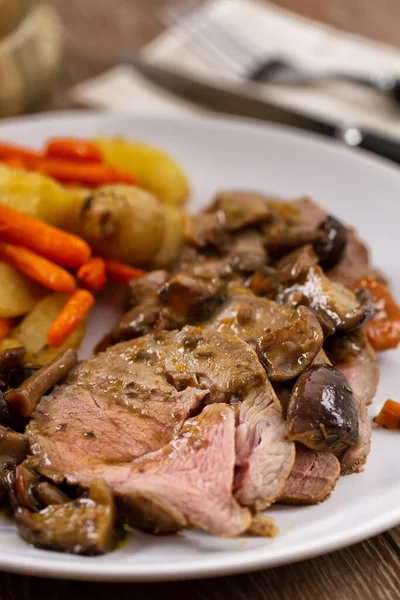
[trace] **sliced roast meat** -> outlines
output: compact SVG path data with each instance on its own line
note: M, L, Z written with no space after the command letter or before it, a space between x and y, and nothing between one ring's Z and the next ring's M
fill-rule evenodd
M296 457L292 471L277 501L286 504L317 504L324 501L331 493L340 475L340 464L338 459L332 454L328 452L315 452L299 444L296 447Z
M341 283L349 287L353 286L359 281L370 273L370 265L369 252L367 247L359 238L354 230L348 229L348 242L341 261L332 269L328 271L328 275L331 280Z
M265 385L256 390L252 391L239 407L239 422L236 432L236 457L235 496L241 505L249 506L254 510L262 510L274 502L279 495L292 469L295 455L294 444L288 441L285 424L283 420L281 406L270 383L266 381Z
M65 384L55 389L52 394L42 398L27 428L33 453L37 458L39 472L59 482L65 478L72 483L79 482L83 466L94 473L97 466L127 462L165 446L180 429L188 416L199 410L202 402L229 401L231 397L242 398L252 389L264 383L265 373L254 351L235 335L204 332L197 328L187 326L179 332L162 332L113 346L107 352L95 356L80 365Z
M38 547L76 554L94 555L105 553L113 548L118 538L115 528L116 512L112 493L102 480L92 482L88 493L84 497L67 503L50 505L39 512L31 512L25 508L18 508L15 513L19 533L26 541Z
M80 365L67 383L55 389L52 394L42 397L27 428L33 454L38 457L38 470L56 481L67 480L73 484L79 481L80 469L84 466L94 471L96 465L126 462L166 445L181 427L188 416L198 409L207 391L188 387L180 393L168 382L162 373L157 373L147 354L150 345L155 343L154 338L150 336L111 347L107 352L95 356Z
M333 365L343 373L347 379L355 394L366 404L370 403L376 392L379 380L379 367L377 363L375 351L369 343L364 328L348 334L342 335L336 334L327 340L325 347L331 360Z
M302 443L312 450L327 451L339 456L349 446L355 446L359 440L359 427L356 407L353 393L345 377L336 369L329 365L314 365L301 374L293 388L287 410L288 438Z
M206 214L211 213L216 213L220 222L221 222L226 230L231 231L235 231L248 226L265 222L270 216L270 212L269 204L270 198L258 193L242 191L225 191L219 193L212 204L207 210Z
M250 525L252 518L250 511L237 503L232 495L232 491L235 457L235 410L225 404L215 404L205 408L202 413L186 422L180 434L168 445L161 450L143 457L126 466L106 467L103 475L116 492L117 496L122 502L131 524L146 530L161 532L166 532L189 527L198 527L215 535L226 537L233 537L247 530Z
M340 458L341 470L342 474L347 474L362 471L370 450L371 442L371 432L372 434L371 422L366 405L354 393L354 401L356 409L358 424L359 438L356 445L348 448L342 455Z

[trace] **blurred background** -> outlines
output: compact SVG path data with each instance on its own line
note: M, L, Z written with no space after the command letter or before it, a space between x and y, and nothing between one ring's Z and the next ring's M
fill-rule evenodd
M201 47L203 40L197 39L196 24L182 25L187 14L196 10L198 5L219 4L219 12L210 13L221 17L225 28L224 37L235 31L236 59L238 55L236 21L241 20L239 15L253 0L218 0L207 2L203 0L180 0L176 2L161 0L0 0L0 117L23 113L76 107L76 94L70 92L77 86L107 72L119 62L119 57L129 54L134 59L139 56L138 52L167 29L168 25L174 25L176 42L180 26L186 35L198 41L197 58L208 53L208 64L212 49ZM375 75L389 74L400 76L400 41L398 27L400 20L400 2L396 0L340 0L272 0L268 3L256 0L256 4L265 4L265 23L275 15L270 9L278 6L291 12L281 12L285 16L288 31L295 32L297 24L303 37L296 42L304 47L308 38L312 39L303 66L348 67L349 73L366 75L370 65L369 57L377 57ZM364 118L360 112L356 114L357 119L382 132L386 129L379 121L384 111L386 124L398 119L393 100L381 95L369 96L357 87L333 86L329 81L325 88L320 85L317 108L330 101L333 121L347 118L341 104L339 116L334 115L336 106L346 101L351 116L357 101L359 110L372 115L370 119ZM309 86L307 92L277 94L283 87L265 87L261 100L279 109L280 104L290 111L314 101ZM307 22L301 16L335 27L339 36L326 42L326 30L322 47L318 28L308 31ZM359 46L364 52L352 54L352 38L346 37L344 46L340 33L348 32L380 44ZM192 61L189 66L195 80L204 68ZM279 58L292 46L293 35L288 35L286 46L281 44ZM242 31L250 43L253 38L253 28L249 19L246 31ZM168 44L158 45L157 59L163 58L163 48L171 48L171 35ZM164 18L173 4L174 18ZM323 46L325 63L317 63ZM262 45L262 29L258 28L258 43ZM296 60L297 47L293 46L291 58ZM221 99L219 109L229 111ZM102 108L101 97L94 104ZM261 96L254 87L254 96ZM130 81L131 89L138 83ZM110 84L104 95L110 94ZM104 107L114 107L105 101ZM286 120L290 121L293 115L288 114ZM118 97L114 105L118 109Z

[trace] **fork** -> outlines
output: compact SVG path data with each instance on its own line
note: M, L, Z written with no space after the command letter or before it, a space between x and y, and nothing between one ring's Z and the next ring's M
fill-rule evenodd
M177 25L190 36L193 51L213 66L217 64L229 73L246 80L262 83L271 83L290 86L304 86L330 80L343 81L360 85L385 93L400 104L400 77L389 73L367 76L325 70L313 71L304 69L298 66L283 56L270 56L234 24L229 23L229 28L222 22L212 18L204 5L200 5L197 0L188 0L183 3L179 1L167 2L159 14L160 20L167 25Z

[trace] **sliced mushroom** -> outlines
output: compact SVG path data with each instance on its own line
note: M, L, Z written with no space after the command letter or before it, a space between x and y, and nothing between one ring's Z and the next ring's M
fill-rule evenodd
M336 266L341 260L344 254L348 240L348 232L346 227L334 217L328 215L322 222L317 230L318 234L313 245L321 266L325 269L330 269Z
M223 221L218 213L214 212L190 216L186 219L185 236L186 241L197 248L204 248L211 246L216 248L222 251L228 249L231 239L231 237L224 227Z
M374 309L372 300L368 293L363 293L365 290L354 293L342 284L330 281L324 274L321 268L317 265L312 265L306 274L302 275L294 285L288 288L281 294L280 299L296 305L303 304L309 307L316 315L323 329L326 336L331 335L336 331L348 332L363 326L372 318Z
M46 507L50 505L61 505L66 503L71 500L64 492L55 486L46 481L42 481L37 484L35 488L34 494L36 499L40 502L41 506Z
M235 231L250 225L264 222L270 215L270 210L268 204L268 198L258 193L241 191L229 191L219 193L214 202L208 210L207 213L216 213L221 224L229 231Z
M284 326L265 334L258 342L258 353L261 361L271 381L287 381L296 377L309 367L321 348L323 341L323 333L318 321L314 314L303 306L296 308L295 313Z
M215 307L220 300L221 295L226 287L218 275L212 278L200 278L190 274L178 273L169 280L160 290L159 296L162 301L171 311L182 319L182 325L189 321L193 318L201 316L207 316Z
M10 404L12 413L18 421L19 417L25 418L31 415L37 403L46 392L66 376L69 372L77 363L77 356L74 350L68 349L53 360L38 370L19 387L9 391L6 395L6 400Z
M0 470L4 468L12 468L23 461L29 452L29 444L28 439L24 434L18 433L12 430L2 426L0 426Z
M90 487L88 494L76 500L62 504L51 504L39 512L31 512L27 509L20 507L16 509L15 514L20 535L28 542L38 547L76 554L93 555L105 553L113 548L118 538L115 526L116 520L116 514L115 505L112 493L103 480L95 480Z
M338 455L350 446L356 445L359 438L358 420L353 393L345 377L336 369L329 365L315 365L306 370L298 379L292 391L287 412L288 438L292 441L300 442L312 450L325 451Z

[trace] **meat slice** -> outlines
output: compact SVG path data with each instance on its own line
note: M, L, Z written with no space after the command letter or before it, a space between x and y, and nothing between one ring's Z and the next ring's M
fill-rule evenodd
M80 481L81 467L94 469L98 465L126 462L165 446L180 429L188 416L198 409L207 391L188 387L182 391L177 391L162 374L158 374L146 358L145 349L155 339L149 337L114 346L104 353L95 356L82 364L69 379L68 383L56 388L53 393L42 398L27 429L30 439L32 452L39 457L39 470L45 475L57 481L65 479L72 483Z
M340 475L340 464L337 458L332 454L328 452L315 452L299 444L296 447L296 457L292 471L277 501L286 504L316 504L324 501L331 493Z
M327 273L328 277L332 280L343 284L349 287L351 287L361 279L367 276L370 272L370 264L369 251L366 245L360 239L353 229L348 229L348 240L344 255L340 263Z
M366 404L370 404L376 392L379 380L379 367L376 360L375 352L368 342L365 347L360 353L353 357L349 357L346 361L338 362L333 362L334 366L344 374L355 394Z
M342 475L362 471L370 450L372 428L366 405L354 393L354 401L356 407L359 431L359 439L357 444L349 448L340 458L341 470Z
M235 458L235 411L226 404L215 404L205 408L200 415L186 422L181 432L171 443L161 450L143 457L124 467L109 467L104 470L104 476L129 511L131 523L144 529L167 532L182 528L197 527L218 536L233 537L247 530L250 525L252 518L250 511L237 503L232 494L232 489Z
M130 462L136 458L164 447L181 428L186 419L200 409L203 399L208 402L229 401L233 395L238 399L243 398L250 390L263 384L266 377L254 351L241 340L231 334L204 333L198 328L186 327L179 332L162 332L113 346L107 352L95 356L80 365L65 384L55 389L52 394L42 398L27 429L33 454L37 456L39 472L59 482L64 478L73 483L81 481L82 469L95 473L98 466Z
M264 386L251 392L241 405L239 411L239 422L236 433L236 462L237 468L235 480L235 497L242 504L256 510L261 510L267 507L276 500L292 470L295 456L294 444L288 441L285 424L283 420L281 406L270 383L267 380Z

